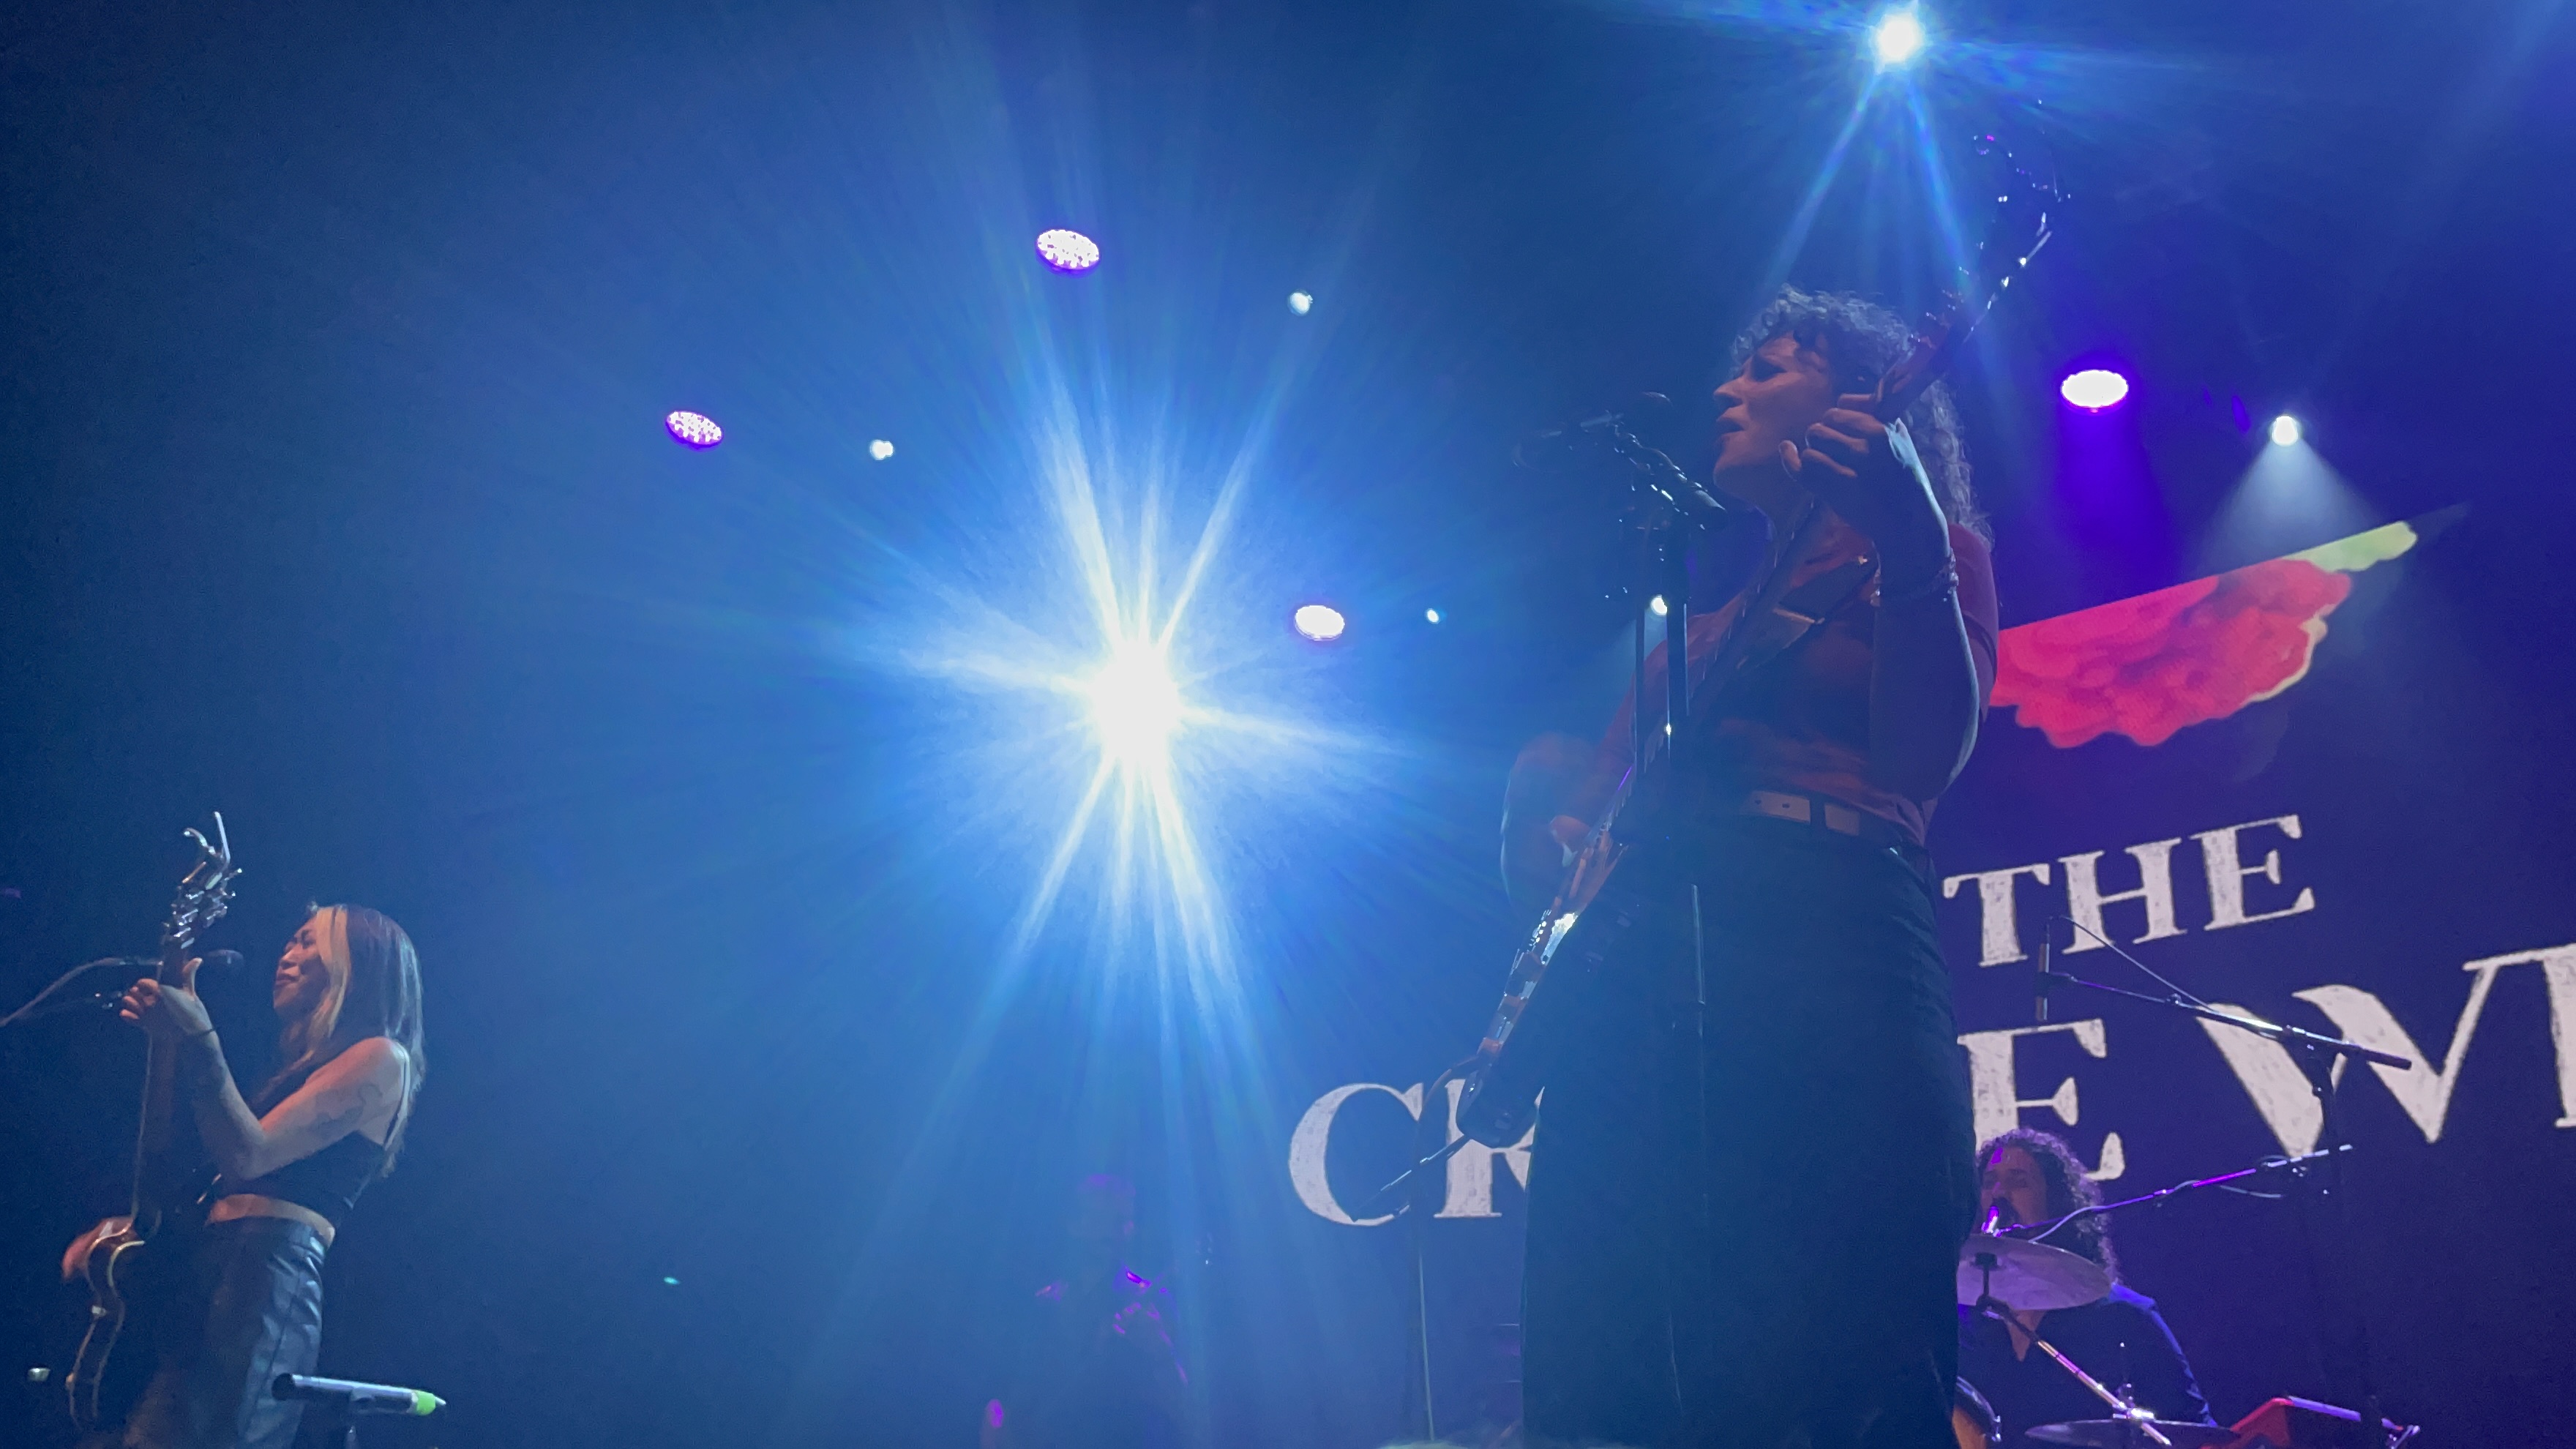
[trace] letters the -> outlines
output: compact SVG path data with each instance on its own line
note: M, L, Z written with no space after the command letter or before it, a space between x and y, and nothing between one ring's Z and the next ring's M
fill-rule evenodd
M1981 966L1987 967L2028 959L2019 941L2015 908L2015 880L2027 874L2044 886L2051 882L2051 869L2047 862L1946 877L1943 883L1943 899L1955 898L1961 882L1975 881L1979 896L1981 913Z
M2308 912L2314 908L2313 890L2303 886L2289 906L2282 909L2248 914L2243 885L2250 876L2261 875L2275 886L2283 882L2278 849L2268 850L2258 865L2248 867L2241 864L2239 832L2275 826L2290 840L2302 838L2299 816L2291 814L2195 834L2202 850L2212 913L2208 930L2223 929Z
M2108 894L2101 892L2097 872L2102 850L2060 858L2065 868L2069 916L2086 929L2077 931L2069 952L2099 949L2110 934L2103 923L2103 906L2134 899L2143 903L2148 930L2134 941L2144 942L2185 934L2176 924L2170 854L2181 842L2179 837L2125 848L2138 864L2142 884L2136 889Z

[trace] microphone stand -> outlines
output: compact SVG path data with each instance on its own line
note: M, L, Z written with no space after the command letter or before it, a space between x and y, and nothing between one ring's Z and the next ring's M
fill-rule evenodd
M74 995L58 995L73 982L93 972L110 968L149 970L158 965L157 957L112 956L96 959L73 968L17 1009L0 1018L0 1029L20 1023L80 1009L113 1009L127 983L122 978L110 989Z
M1477 1061L1472 1057L1426 1084L1412 1144L1418 1160L1371 1195L1355 1216L1370 1218L1401 1196L1401 1205L1393 1209L1405 1227L1408 1286L1408 1329L1405 1419L1410 1434L1416 1418L1410 1411L1418 1394L1420 1438L1427 1443L1438 1439L1428 1316L1427 1243L1428 1220L1438 1212L1445 1192L1445 1176L1434 1172L1472 1140L1461 1133L1426 1154L1421 1151L1427 1124L1435 1124L1444 1132L1448 1125L1446 1086Z
M2357 1060L2407 1071L2415 1064L2408 1059L2343 1039L2216 1008L2168 981L2125 950L2069 916L2051 916L2051 924L2063 919L2168 989L2163 997L2084 980L2042 967L2036 989L2043 1004L2049 990L2065 985L2133 1000L2248 1032L2283 1047L2297 1062L2320 1106L2319 1150L2306 1155L2325 1159L2309 1197L2312 1215L2324 1217L2343 1252L2336 1255L2345 1267L2341 1309L2352 1333L2354 1387L2358 1389L2366 1449L2389 1449L2389 1426L2380 1409L2361 1287L2354 1267L2354 1235L2344 1157L2353 1148L2339 1104L2338 1065L2345 1060ZM2310 1245L2311 1281L2321 1289L2329 1280L2324 1257Z

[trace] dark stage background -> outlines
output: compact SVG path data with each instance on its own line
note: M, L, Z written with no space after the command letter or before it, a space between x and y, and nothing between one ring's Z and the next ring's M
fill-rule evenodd
M270 953L312 898L377 904L413 931L428 979L429 1075L409 1153L332 1252L324 1371L433 1387L452 1407L377 1444L962 1444L997 1377L996 1311L1050 1276L1072 1182L1111 1169L1140 1184L1139 1266L1171 1284L1220 1444L1358 1447L1406 1432L1402 1234L1325 1222L1293 1190L1291 1134L1331 1088L1419 1083L1472 1044L1518 928L1492 886L1493 815L1512 750L1538 729L1596 729L1617 696L1620 618L1598 493L1508 469L1511 438L1641 388L1704 393L1732 329L1779 271L1919 305L1937 282L1968 130L2007 113L2048 135L2075 195L2063 236L1960 375L2009 626L2037 623L2465 504L2345 581L2303 679L2173 732L2066 745L2004 709L1936 827L1945 875L2051 863L2018 887L2020 943L2066 903L2066 859L2094 852L2104 892L2139 884L2137 847L2169 840L2175 932L2134 949L2197 992L2307 1025L2402 1030L2427 1074L2351 1080L2367 1311L2390 1409L2440 1444L2563 1442L2576 1416L2565 1201L2576 1182L2569 957L2461 968L2575 944L2563 568L2576 307L2567 260L2571 37L2561 4L1965 6L1941 13L1918 104L1878 92L1802 237L1791 228L1863 86L1855 7L1299 6L96 6L14 17L0 47L0 478L0 1000L14 1005L76 960L148 946L194 822L223 809L250 876L218 938L253 962L207 992L248 1075ZM1029 913L1089 775L1078 713L963 660L1100 653L1060 516L1087 480L1121 564L1157 557L1161 606L1211 514L1225 525L1174 649L1193 699L1297 728L1185 731L1174 751L1215 916L1145 866L1123 898L1114 830L1078 834L1051 913ZM0 1036L0 1438L60 1443L59 1390L17 1370L66 1362L78 1301L51 1278L62 1243L117 1202L138 1045L112 1021L79 1018ZM2059 1003L2102 1034L1979 1039L2024 1108L2138 1190L2280 1150L2296 1108L2197 1026L2127 1005ZM2224 1418L2279 1392L2336 1392L2288 1205L2207 1195L2119 1224L2131 1280L2164 1304ZM1449 1425L1503 1372L1520 1197L1498 1167L1491 1216L1431 1223L1436 1401ZM1965 1031L2029 1022L2027 963L1992 964L1973 882L1945 905ZM1338 1119L1323 1166L1346 1202L1399 1155L1405 1110L1365 1092ZM2296 815L2240 834L2246 911L2310 910L2213 930L2205 833ZM2077 361L2116 362L2138 385L2121 412L2068 415L2052 388ZM1100 236L1110 260L1078 279L1039 271L1027 238L1060 223ZM1356 622L1332 651L1288 635L1287 609L1324 596ZM692 455L660 432L672 407L720 418L727 443ZM2306 638L2314 602L2239 610ZM2309 443L2265 452L2263 420L2287 409ZM2135 899L2104 908L2124 944L2149 932ZM2062 966L2134 985L2099 951Z

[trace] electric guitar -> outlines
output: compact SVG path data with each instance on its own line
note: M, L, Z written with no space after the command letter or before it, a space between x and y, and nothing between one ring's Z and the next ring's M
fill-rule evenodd
M177 1044L150 1038L134 1158L130 1218L124 1229L101 1236L89 1249L82 1271L92 1295L88 1327L67 1382L73 1421L87 1433L118 1420L139 1375L135 1353L117 1354L139 1302L152 1292L153 1270L146 1247L184 1195L185 1164L173 1161ZM213 815L214 842L191 827L185 833L199 856L178 887L161 933L156 980L174 986L204 929L227 913L237 874L220 813Z
M1599 972L1634 924L1661 903L1652 870L1624 863L1656 834L1650 817L1671 792L1671 755L1666 743L1650 737L1647 756L1633 762L1572 858L1562 885L1510 966L1501 999L1473 1056L1450 1071L1466 1080L1456 1118L1463 1137L1494 1147L1515 1146L1532 1126L1555 1046L1548 1013L1531 1013L1539 986L1559 959L1570 959L1578 981ZM1810 630L1856 596L1876 571L1873 561L1859 559L1791 588L1792 571L1824 537L1833 519L1821 501L1810 501L1789 531L1788 544L1772 552L1739 597L1739 606L1701 672L1684 729L1708 717L1733 686L1794 647ZM1899 420L1948 369L1960 346L2051 236L2049 210L2062 199L2052 181L2034 178L1996 145L2007 174L1970 283L1881 378L1869 411L1904 440Z

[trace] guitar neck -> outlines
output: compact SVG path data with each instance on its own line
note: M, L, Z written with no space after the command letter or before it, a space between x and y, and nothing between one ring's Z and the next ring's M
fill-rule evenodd
M175 1165L178 1043L147 1035L147 1059L134 1154L132 1185L132 1216L140 1231L148 1233L174 1204L170 1201L179 1175ZM154 978L166 985L178 983L191 943L183 942L166 948Z

